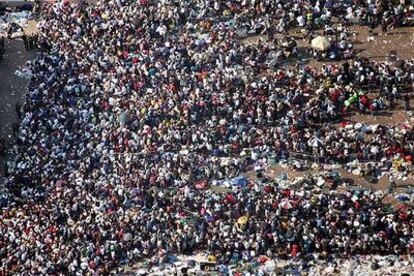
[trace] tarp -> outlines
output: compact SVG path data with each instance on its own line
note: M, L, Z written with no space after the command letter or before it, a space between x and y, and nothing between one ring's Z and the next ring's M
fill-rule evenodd
M211 257L211 255L209 256L202 255L201 253L191 258L189 258L199 263L207 263L214 264L217 262L215 261L209 260L209 257Z
M248 185L248 181L246 177L242 176L237 176L239 177L236 177L230 180L230 184L233 186L237 186L244 187Z
M233 187L244 187L248 185L248 181L246 177L244 176L238 176L231 179L219 180L213 180L212 183L213 186L218 186Z

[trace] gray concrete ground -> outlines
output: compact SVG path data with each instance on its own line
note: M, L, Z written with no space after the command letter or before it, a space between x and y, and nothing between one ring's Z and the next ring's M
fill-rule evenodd
M21 39L10 40L6 39L6 51L4 56L4 60L0 62L0 137L6 140L6 144L9 148L14 141L12 134L12 124L19 122L15 110L15 106L18 101L23 105L23 100L27 83L27 80L18 77L14 74L18 67L24 65L28 59L33 59L35 55L35 51L31 51L29 52L25 50L23 42ZM3 175L3 165L4 157L0 157L0 175Z

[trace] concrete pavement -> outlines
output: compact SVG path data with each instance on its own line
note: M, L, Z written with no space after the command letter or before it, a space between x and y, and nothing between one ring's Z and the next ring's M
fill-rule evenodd
M6 52L4 56L4 60L0 62L0 137L6 140L8 147L14 142L12 135L12 127L13 123L18 123L18 119L15 110L15 106L18 101L23 105L23 100L26 90L27 80L18 77L14 74L18 67L24 65L28 59L33 59L35 56L35 51L31 51L29 52L24 49L24 45L21 39L10 40L6 39L5 48L6 48ZM3 175L3 164L4 158L0 156L0 175Z

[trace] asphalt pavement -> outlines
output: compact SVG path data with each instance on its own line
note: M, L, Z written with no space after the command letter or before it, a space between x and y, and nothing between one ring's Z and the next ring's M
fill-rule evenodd
M15 75L15 71L21 66L25 64L27 60L35 58L35 51L26 51L22 39L8 40L7 38L5 45L6 50L3 61L0 61L0 138L5 139L7 148L9 149L13 143L12 125L19 122L15 109L16 103L19 102L23 104L24 95L26 91L27 80L20 78ZM3 175L3 167L4 157L0 157L0 175Z

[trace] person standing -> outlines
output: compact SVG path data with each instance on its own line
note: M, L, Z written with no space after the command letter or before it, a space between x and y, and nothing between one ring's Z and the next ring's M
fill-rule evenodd
M3 37L1 37L0 44L0 61L2 61L4 56L5 50L5 38Z
M22 118L22 110L21 105L18 101L15 105L15 110L17 115L20 121Z
M381 35L387 34L388 26L387 18L383 18L381 22Z
M34 45L34 36L32 35L31 34L28 38L28 42L29 50L33 50L35 48Z
M1 138L0 139L0 156L4 156L6 152L6 143L5 139ZM6 163L5 161L4 163Z
M407 93L405 96L404 94L405 109L407 111L411 110L410 109L410 97Z
M393 192L396 187L396 183L394 178L391 174L388 178L389 182L388 192L391 193Z
M34 2L33 9L33 13L36 17L37 18L39 17L40 7L40 0L35 0Z
M23 34L22 38L24 43L25 50L28 51L29 51L29 44L28 39L26 34Z

